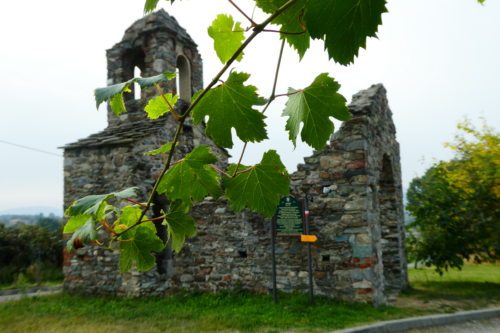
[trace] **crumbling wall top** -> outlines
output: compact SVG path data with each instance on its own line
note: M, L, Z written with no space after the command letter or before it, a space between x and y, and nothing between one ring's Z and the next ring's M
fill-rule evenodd
M162 9L140 19L135 22L126 30L121 42L117 44L132 43L142 35L149 34L154 31L165 31L175 36L177 40L181 41L183 44L196 47L197 45L190 36L185 29L180 26L175 18Z

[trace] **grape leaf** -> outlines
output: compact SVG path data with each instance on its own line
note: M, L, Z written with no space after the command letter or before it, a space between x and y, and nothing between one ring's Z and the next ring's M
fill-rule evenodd
M268 217L273 215L281 197L289 194L289 177L285 167L282 163L278 154L274 150L270 150L264 154L260 163L251 167L239 166L239 173L234 177L225 177L224 182L226 193L232 208L238 211L247 207ZM231 165L228 169L228 174L233 174L237 165Z
M160 147L160 148L146 152L146 154L152 156L166 153L170 152L170 151L172 147L172 142L168 142Z
M310 45L310 36L302 19L304 12L304 7L306 0L298 0L272 22L281 25L281 38L286 40L291 47L295 48L301 60ZM287 2L287 0L257 0L256 3L263 11L271 15Z
M119 93L110 98L109 105L111 109L116 116L118 116L125 112L126 112L126 108L123 97L123 93ZM127 89L124 91L128 92L131 91Z
M123 224L128 227L129 227L137 223L138 220L142 213L142 209L136 206L126 206L121 209L121 214L119 218L115 223L116 224Z
M157 252L162 251L165 245L156 234L156 230L152 222L146 222L130 230L126 233L120 236L120 270L123 272L129 271L135 261L136 267L139 272L147 271L154 267L156 260L152 252Z
M286 125L286 129L289 133L289 138L296 146L296 140L300 127L301 121L304 124L301 132L302 141L317 149L323 148L334 129L333 123L328 117L333 117L339 120L347 120L351 117L346 104L346 100L342 95L337 92L340 86L334 79L329 77L327 73L318 75L311 85L302 90L296 90L289 88L290 95L283 112L282 116L289 116Z
M68 234L73 233L79 229L90 219L92 219L92 215L87 214L83 214L83 215L72 216L66 223L63 230L63 233Z
M214 48L220 60L224 64L229 60L242 44L244 37L244 30L241 26L241 22L234 22L232 16L223 14L219 14L208 29L208 34L214 41ZM236 60L239 61L242 59L243 53L240 53Z
M312 38L317 39L323 39L330 58L343 65L348 65L354 61L354 57L358 55L359 48L366 48L366 37L375 37L378 27L382 22L381 16L385 12L387 12L385 0L308 0L305 5L305 19L308 30Z
M151 86L160 82L165 82L175 78L175 73L165 72L155 76L143 78L133 78L125 82L101 88L96 88L94 94L95 94L96 106L98 108L100 104L106 101L109 101L112 111L118 116L126 111L126 109L122 93L131 92L130 86L133 82L137 82L143 88Z
M171 92L163 95L154 97L155 98L150 99L144 109L150 119L157 119L166 113L171 111L173 107L177 101L179 97L176 95L172 95Z
M164 73L154 76L143 78L137 78L136 80L138 84L139 84L141 88L146 88L154 85L161 82L167 82L175 78L177 74L170 72L164 72Z
M159 2L159 0L146 0L144 8L144 13L147 14L155 10ZM175 0L170 0L170 3L173 4Z
M68 251L74 251L74 246L75 240L79 239L79 242L83 244L87 244L92 241L96 240L98 238L97 233L95 226L95 220L92 218L88 218L83 225L76 230L68 241L66 245Z
M206 128L206 134L211 137L216 144L223 147L231 148L233 145L231 130L234 127L239 138L245 142L259 142L267 138L264 120L265 116L253 108L254 105L262 105L267 101L256 94L256 87L250 85L246 86L243 83L249 78L249 74L245 73L239 73L232 71L226 82L207 92L204 98L199 101L192 111L194 124L198 124L203 120L205 116L209 117Z
M76 216L86 214L93 215L95 219L99 211L102 211L106 205L106 201L113 198L123 199L136 197L137 187L132 187L119 192L114 192L106 194L96 195L90 195L83 198L77 200L73 202L71 206L66 209L65 214L67 216Z
M144 13L146 14L151 12L155 10L159 2L159 0L146 0L145 2L144 9Z
M168 226L168 234L171 245L173 250L178 253L182 248L186 238L189 237L193 237L196 233L196 229L195 222L182 206L179 201L175 201L175 202L171 204L169 211L166 215L164 223Z
M160 181L157 192L161 194L165 193L169 200L173 201L178 199L187 204L193 201L198 201L203 199L209 194L218 198L221 193L218 174L209 165L216 162L217 158L210 150L209 146L205 145L200 145L194 149L181 160L175 163L165 174Z
M121 95L123 92L130 91L129 88L130 85L133 81L133 79L122 83L116 84L109 86L95 89L94 93L96 102L96 107L98 108L101 103L111 100L114 96L119 95Z

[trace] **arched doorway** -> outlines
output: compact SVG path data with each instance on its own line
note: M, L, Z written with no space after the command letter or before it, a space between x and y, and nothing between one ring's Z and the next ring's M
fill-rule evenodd
M397 198L398 190L395 183L393 165L392 161L389 155L385 154L382 159L382 166L379 179L378 194L379 219L381 228L381 241L383 269L385 282L384 289L390 293L391 290L398 291L402 288L403 274L402 270L401 251L402 241L400 233L400 211L399 207L400 203Z

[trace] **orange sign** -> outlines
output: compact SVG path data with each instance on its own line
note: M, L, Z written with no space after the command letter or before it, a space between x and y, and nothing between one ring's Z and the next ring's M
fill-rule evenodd
M318 240L317 236L313 235L306 235L302 234L301 237L301 242L312 243L316 242Z

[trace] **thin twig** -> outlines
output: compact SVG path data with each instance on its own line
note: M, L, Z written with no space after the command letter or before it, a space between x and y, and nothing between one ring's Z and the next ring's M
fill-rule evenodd
M242 160L246 150L248 143L249 142L245 142L241 153L237 164L233 174L232 177L235 177L241 164Z
M220 169L215 165L214 166L213 164L209 166L212 167L215 171L228 177L232 177L229 174L224 171Z
M141 223L152 222L162 220L166 218L166 215L164 215L150 219L141 221Z
M279 33L285 35L301 35L305 33L307 31L305 30L298 32L293 32L283 31L272 29L265 29L262 31L266 32Z
M262 113L265 113L272 102L275 100L276 96L276 89L277 85L278 77L280 70L283 53L285 42L285 40L282 40L277 64L275 73L271 95L266 105L262 111Z
M231 0L227 0L246 18L249 21L253 27L257 25L253 19L246 14L238 5Z
M143 207L147 206L143 203L133 199L129 198L127 198L126 201L128 201L134 204L138 205L142 207Z
M280 94L276 94L275 97L275 98L280 97L286 97L291 96L300 92L302 91L304 91L300 89L289 93Z

